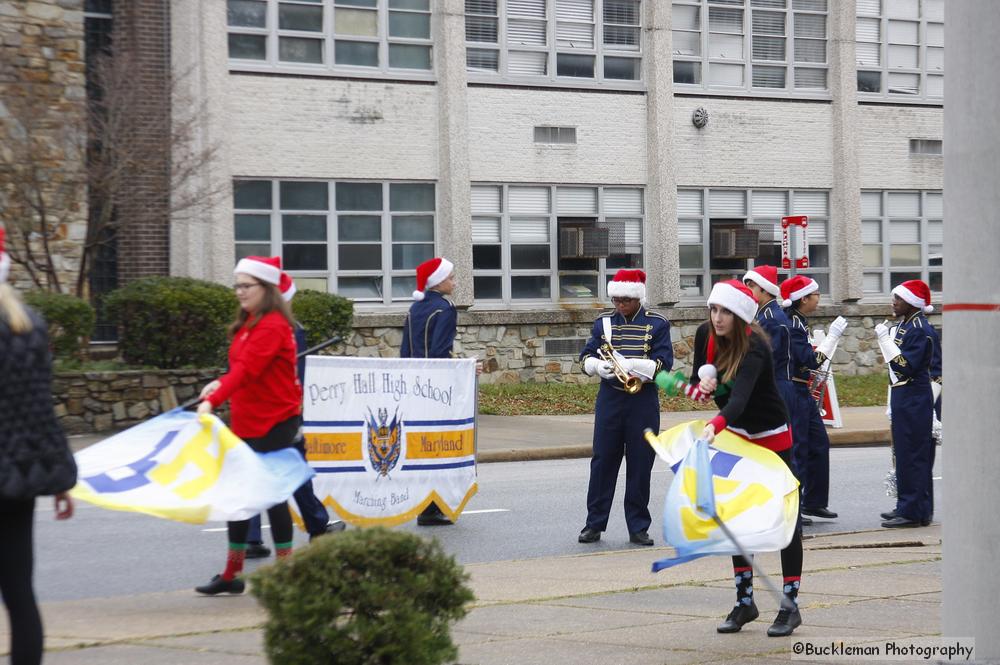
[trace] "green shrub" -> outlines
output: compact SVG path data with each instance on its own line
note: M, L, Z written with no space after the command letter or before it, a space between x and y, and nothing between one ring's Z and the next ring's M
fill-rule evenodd
M39 313L47 321L50 343L56 356L62 358L80 357L84 355L95 326L95 310L89 303L72 295L42 291L33 291L25 294L25 302Z
M251 576L252 592L269 612L265 627L265 646L270 662L286 665L310 665L335 662L344 665L432 665L453 661L458 652L450 637L450 624L464 616L474 596L465 584L468 577L436 541L427 541L408 533L376 528L350 531L318 539L289 559L261 569Z
M297 292L292 301L293 316L305 327L308 347L312 347L336 335L348 340L351 330L351 323L353 316L353 302L338 295L305 289Z
M198 279L179 277L150 277L135 281L107 295L105 301L109 315L119 325L119 349L126 363L153 366L164 369L173 369L185 366L213 367L223 365L228 344L226 326L234 319L239 304L231 288Z

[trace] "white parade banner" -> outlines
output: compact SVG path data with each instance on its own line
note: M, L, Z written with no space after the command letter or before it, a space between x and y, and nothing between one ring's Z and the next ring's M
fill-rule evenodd
M476 388L475 359L417 359L308 356L304 380L304 427L308 461L316 472L314 487L317 497L349 523L360 526L395 525L414 519L433 501L454 521L477 490L475 449L476 417Z

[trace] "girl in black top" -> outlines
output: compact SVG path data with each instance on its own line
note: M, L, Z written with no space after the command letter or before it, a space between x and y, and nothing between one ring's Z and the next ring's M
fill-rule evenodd
M714 364L719 377L702 379L698 388L705 394L717 393L715 400L721 410L705 427L702 437L711 442L719 431L726 428L756 444L772 450L791 468L792 440L787 410L776 386L770 343L765 334L754 322L757 304L750 290L738 281L731 280L715 284L709 298L710 320L700 326L696 333L692 382L698 381L699 369L704 365ZM802 565L801 527L797 523L791 543L781 551L783 591L797 605L794 611L782 609L767 632L769 636L789 636L801 622L797 601ZM737 593L737 604L717 630L723 633L739 631L743 625L757 618L759 613L752 596L752 566L743 557L733 556L733 562Z

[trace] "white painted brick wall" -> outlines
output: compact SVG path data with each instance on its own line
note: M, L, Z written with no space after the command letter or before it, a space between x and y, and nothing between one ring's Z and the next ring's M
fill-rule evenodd
M859 109L859 125L858 129L860 182L863 189L941 189L943 185L943 156L909 155L909 142L910 138L929 139L943 139L943 108L862 105Z
M765 100L725 99L714 97L676 97L674 111L674 135L678 186L773 187L830 188L833 182L831 104L815 102L777 102ZM709 125L699 130L691 122L692 112L703 106L709 113Z
M643 184L646 180L646 110L645 95L607 94L561 90L470 87L468 91L470 162L471 181L627 184ZM550 145L534 143L534 127L540 125L568 126L577 128L577 145Z
M436 109L437 91L435 86L327 79L232 74L229 78L226 113L229 119L226 139L229 149L230 167L234 176L401 179L437 179L438 126Z

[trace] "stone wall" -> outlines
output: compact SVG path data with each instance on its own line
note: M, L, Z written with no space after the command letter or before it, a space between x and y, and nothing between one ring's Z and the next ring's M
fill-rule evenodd
M218 377L220 372L216 369L194 370L125 371L117 372L77 372L57 373L52 383L56 414L63 428L69 433L99 432L126 428L174 407L195 396L206 383Z

